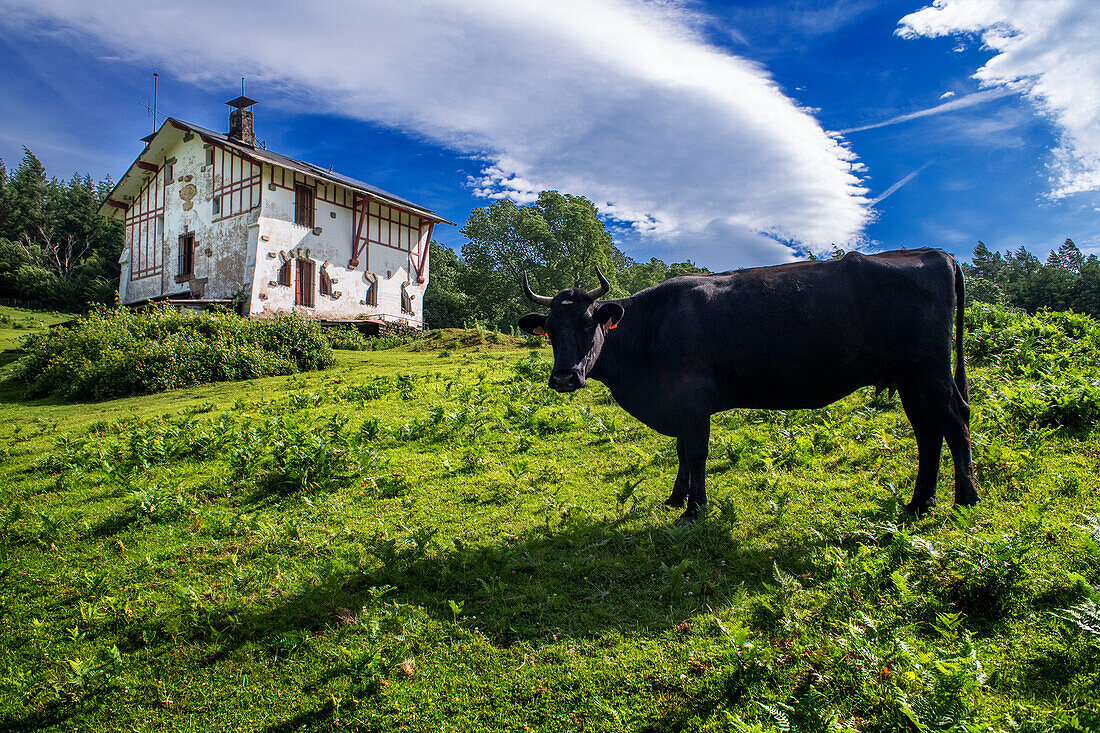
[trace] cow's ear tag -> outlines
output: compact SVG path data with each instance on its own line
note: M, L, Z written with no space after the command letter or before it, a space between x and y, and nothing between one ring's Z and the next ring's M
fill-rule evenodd
M605 331L613 330L618 327L618 322L610 319L604 324Z

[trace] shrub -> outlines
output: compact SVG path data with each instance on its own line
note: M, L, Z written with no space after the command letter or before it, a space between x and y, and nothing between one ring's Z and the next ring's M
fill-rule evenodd
M1007 417L1021 427L1061 428L1073 433L1088 433L1100 419L1100 380L1096 377L1100 366L1100 324L1088 316L1066 312L1042 312L1032 315L995 305L976 303L967 310L966 357L973 366L989 367L990 376L973 380L974 393L981 393L984 412Z
M280 375L332 366L335 362L331 348L317 325L296 314L266 321L251 321L227 311L201 314L180 313L168 306L159 306L136 312L121 308L94 311L70 325L31 335L24 342L25 355L16 364L11 378L26 385L31 396L54 395L66 400L97 400L162 391L202 383Z
M421 338L421 334L404 334L398 333L381 336L366 336L352 326L338 326L324 330L324 334L333 349L363 351L377 351L390 349L417 341Z

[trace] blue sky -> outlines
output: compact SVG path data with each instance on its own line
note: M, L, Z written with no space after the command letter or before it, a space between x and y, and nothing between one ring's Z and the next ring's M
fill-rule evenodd
M777 263L837 245L868 250L938 246L968 258L978 239L1001 250L1022 245L1041 256L1070 236L1085 250L1100 253L1100 4L1090 0L948 0L930 8L928 2L815 1L697 2L430 0L400 4L336 0L311 10L292 3L226 5L199 0L185 7L118 0L90 4L64 0L0 0L0 156L11 170L27 145L57 177L77 172L118 178L137 154L150 128L151 73L160 72L160 111L214 129L225 129L228 109L221 103L237 95L242 74L254 99L257 136L274 150L338 170L430 207L461 225L472 208L505 196L524 203L545 187L587 195L605 212L619 246L636 258L690 259L714 269ZM464 241L457 227L439 227L436 238L458 249Z

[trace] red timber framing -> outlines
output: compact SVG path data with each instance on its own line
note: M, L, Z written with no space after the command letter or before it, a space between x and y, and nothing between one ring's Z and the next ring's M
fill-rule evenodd
M348 264L349 270L358 267L360 254L366 254L366 259L364 269L369 271L369 244L364 234L364 225L368 218L368 207L373 198L366 195L358 195L352 210L352 225L353 233L351 245L352 255Z
M255 210L261 205L261 184L262 166L217 143L211 143L214 147L213 164L211 168L212 193L215 198L220 200L220 207L212 221L219 221Z
M125 234L131 250L130 280L135 280L162 274L163 268L163 251L162 232L157 224L164 213L164 186L163 177L158 167L157 172L147 181L127 211L125 218Z
M363 255L364 269L369 270L369 251L371 244L386 247L407 253L409 274L416 273L418 283L424 283L428 256L428 248L434 224L419 214L393 206L366 194L357 196L353 210L351 256L348 265L350 269L357 268Z
M409 270L410 274L415 271L417 284L423 284L427 281L425 273L428 262L431 238L434 230L434 222L428 223L424 222L418 232L418 239L415 251L410 247L409 260Z

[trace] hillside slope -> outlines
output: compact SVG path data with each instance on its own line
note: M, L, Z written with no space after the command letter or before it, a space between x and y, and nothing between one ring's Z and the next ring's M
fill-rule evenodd
M865 390L821 411L736 411L715 417L708 476L711 502L703 521L682 529L659 507L675 478L675 445L627 416L599 384L571 396L547 390L548 349L340 352L334 369L85 405L27 402L9 393L0 398L0 728L52 730L735 730L1082 730L1099 727L1100 614L1094 601L1100 578L1100 432L1096 430L1100 326L1081 315L1045 314L1033 318L981 307L969 311L974 451L983 503L968 511L951 511L951 463L945 455L937 510L915 520L901 513L917 471L912 433L897 400Z

